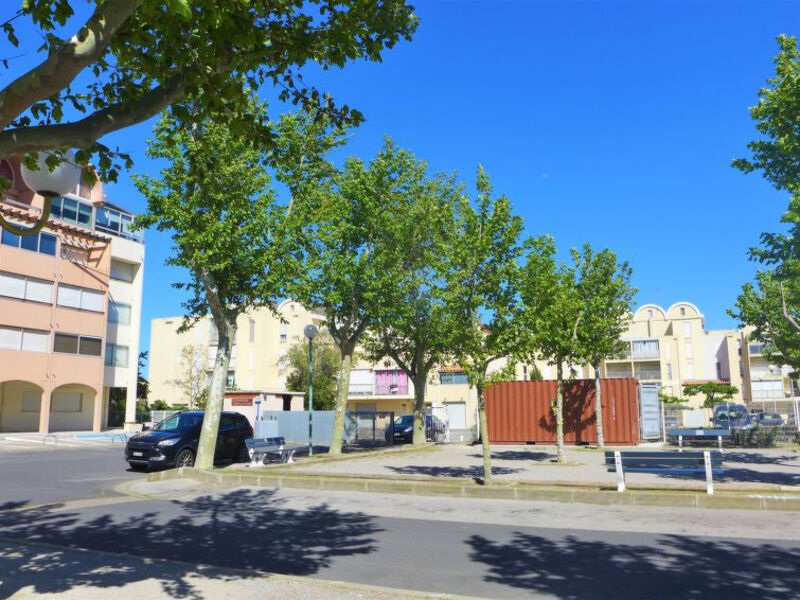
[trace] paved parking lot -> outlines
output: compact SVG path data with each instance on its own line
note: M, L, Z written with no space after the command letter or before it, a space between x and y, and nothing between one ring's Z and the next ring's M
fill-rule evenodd
M303 465L301 461L293 470L325 474L346 474L414 478L482 478L482 458L480 445L451 444L438 446L417 452L406 452L362 457L341 461L323 462ZM532 445L498 446L492 445L493 475L499 480L550 483L615 485L615 474L607 472L604 463L604 453L595 449L567 447L568 464L561 465L554 462L556 454L554 447ZM800 491L800 453L795 446L765 449L753 449L725 448L725 474L714 478L719 483L753 488L778 485L793 491ZM625 477L629 484L655 484L678 488L704 489L704 474L681 475L646 473L630 473Z

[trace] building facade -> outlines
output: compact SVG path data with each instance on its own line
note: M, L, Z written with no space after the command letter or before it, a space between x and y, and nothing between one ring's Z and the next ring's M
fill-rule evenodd
M40 233L19 237L3 229L0 240L0 432L29 431L99 430L135 421L136 390L144 256L142 233L131 230L134 215L107 202L100 183L90 186L81 182L73 193L53 200L51 217ZM38 220L44 199L26 187L21 178L19 160L0 161L0 174L12 184L5 192L0 210L7 221L28 227ZM110 406L112 396L117 402Z

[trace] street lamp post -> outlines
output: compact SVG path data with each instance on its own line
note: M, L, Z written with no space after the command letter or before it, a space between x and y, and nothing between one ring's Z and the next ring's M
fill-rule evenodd
M308 386L309 410L309 424L308 447L308 455L313 456L313 340L316 336L318 332L318 328L311 323L304 328L304 334L308 339L308 352L309 374Z
M50 215L52 202L56 197L75 191L80 180L81 169L75 164L75 157L74 152L70 151L64 153L63 161L51 171L46 161L50 154L46 152L38 152L37 170L30 169L23 163L20 169L22 178L26 186L36 193L44 197L42 213L35 225L29 228L17 226L7 222L0 214L0 224L3 228L16 235L31 235L40 231L47 222Z

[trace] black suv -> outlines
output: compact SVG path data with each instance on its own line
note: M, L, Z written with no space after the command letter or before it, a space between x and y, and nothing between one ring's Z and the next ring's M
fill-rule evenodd
M390 436L393 432L393 443L408 443L412 442L413 436L414 414L397 417L393 423L393 427L387 428L385 435L386 442L390 442ZM430 415L425 415L426 431L426 439L429 441L443 441L445 430L445 425L438 417Z
M204 414L200 411L182 411L156 424L151 430L133 435L126 444L125 459L133 469L148 469L154 467L173 467L192 466L195 460ZM215 460L247 461L248 457L245 440L253 437L253 429L245 416L234 412L222 412L216 446Z

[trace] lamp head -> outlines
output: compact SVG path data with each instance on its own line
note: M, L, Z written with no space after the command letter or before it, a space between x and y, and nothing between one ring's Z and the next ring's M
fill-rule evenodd
M37 161L38 170L31 170L22 163L21 168L21 175L24 182L31 190L43 196L60 196L75 191L80 180L81 170L75 163L75 154L72 150L64 153L62 161L51 171L46 162L52 153L39 151Z
M304 334L309 340L313 340L317 336L318 332L318 328L314 324L310 324L304 327Z

